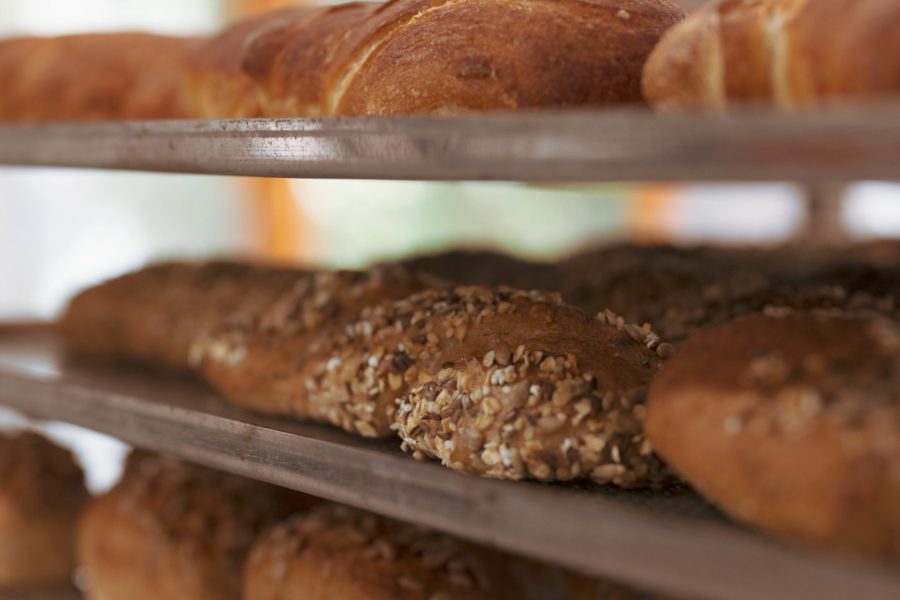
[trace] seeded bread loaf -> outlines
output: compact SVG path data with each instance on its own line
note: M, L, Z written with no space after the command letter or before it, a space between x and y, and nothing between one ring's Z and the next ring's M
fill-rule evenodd
M123 478L111 491L91 501L82 518L78 535L78 557L90 584L85 596L91 600L186 598L198 600L240 599L241 587L240 569L252 543L260 532L296 511L315 503L315 499L246 479L186 464L173 459L139 453L130 457Z
M553 295L472 287L428 291L366 307L357 320L312 342L282 346L273 335L258 329L211 339L206 346L220 350L201 352L200 371L207 380L241 405L258 395L283 398L297 417L326 422L367 437L389 437L395 428L404 439L404 447L420 457L433 456L455 469L502 478L556 480L587 478L629 485L657 483L668 477L642 436L643 391L669 347L647 329L629 325L611 313L595 317L562 303Z
M43 437L33 433L2 433L0 437L0 589L69 584L75 564L74 553L75 531L77 518L88 496L84 483L83 473L71 454Z
M357 3L252 18L252 22L240 24L196 49L185 93L195 115L206 117L381 115L592 106L641 102L640 77L643 62L663 32L684 17L684 11L665 0L568 0L521 2L498 0L393 0L385 4ZM239 82L242 101L221 92L232 89Z
M689 339L675 358L663 368L650 389L647 413L647 434L654 447L673 468L716 505L735 518L799 541L895 558L900 557L900 385L900 329L894 320L872 316L852 317L795 313L780 317L755 315L702 331Z
M0 40L0 121L81 121L123 119L185 118L187 114L180 93L186 56L195 40L136 33L111 34L85 34L54 37L31 37Z
M424 600L443 599L466 600L504 598L552 600L573 600L573 580L563 570L535 563L461 541L443 534L336 505L324 505L279 524L260 538L254 546L244 567L244 600L354 600L361 597L370 600Z

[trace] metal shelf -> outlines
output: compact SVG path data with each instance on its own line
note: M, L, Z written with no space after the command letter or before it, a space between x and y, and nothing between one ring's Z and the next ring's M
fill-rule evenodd
M228 407L197 381L142 371L71 364L49 327L0 327L0 403L35 418L65 421L119 437L132 444L436 528L600 576L611 576L641 586L687 597L733 600L816 598L822 600L856 597L874 600L900 597L900 574L887 568L815 555L780 544L731 523L690 492L657 494L495 481L457 474L435 464L417 462L399 452L396 443L363 440L326 427L260 417Z
M804 182L871 179L900 180L900 108L858 107L811 114L748 113L725 116L656 116L644 110L502 114L444 118L429 117L195 121L165 121L62 124L0 125L0 164L117 169L250 176L446 180L573 181L724 180L788 180Z

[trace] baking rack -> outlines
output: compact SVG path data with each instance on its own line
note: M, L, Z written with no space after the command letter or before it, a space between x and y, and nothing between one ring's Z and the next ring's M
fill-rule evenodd
M64 421L116 436L131 444L428 526L595 575L610 577L669 594L710 600L900 598L900 572L882 565L823 555L784 544L733 523L688 491L653 494L568 486L494 481L458 474L432 463L417 463L391 443L362 440L327 427L262 417L230 407L197 381L135 370L71 363L49 326L0 326L0 403L36 419ZM796 116L748 112L730 116L658 116L636 110L492 115L449 118L371 118L137 122L0 126L0 165L71 167L248 176L443 180L495 180L551 182L683 180L788 180L816 186L867 179L900 180L900 110L888 107L856 107Z

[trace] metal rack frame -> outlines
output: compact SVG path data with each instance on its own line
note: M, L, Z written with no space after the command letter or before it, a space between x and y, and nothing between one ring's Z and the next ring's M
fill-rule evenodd
M270 177L533 181L786 180L803 182L900 179L900 109L871 107L795 115L750 112L725 116L659 116L638 110L513 113L445 118L429 117L117 122L66 124L0 125L0 164L115 169Z

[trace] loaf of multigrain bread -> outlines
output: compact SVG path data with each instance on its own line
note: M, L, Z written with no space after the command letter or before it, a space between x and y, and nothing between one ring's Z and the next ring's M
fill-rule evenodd
M86 597L92 600L128 599L187 598L199 600L236 600L241 598L241 568L248 551L259 533L298 510L304 510L318 501L314 498L244 478L187 464L177 460L138 452L130 456L122 479L113 489L90 501L82 517L78 533L78 558L88 581Z
M402 266L380 266L365 272L294 273L220 264L206 265L163 265L122 277L79 294L64 315L61 329L76 353L134 360L150 365L192 368L234 404L268 412L328 423L365 437L403 437L403 446L419 458L433 457L454 469L498 478L553 480L589 479L629 486L656 485L672 477L654 455L643 434L643 393L664 357L672 351L647 327L637 327L608 311L595 316L565 304L552 294L479 287L453 288L429 276L412 273Z

